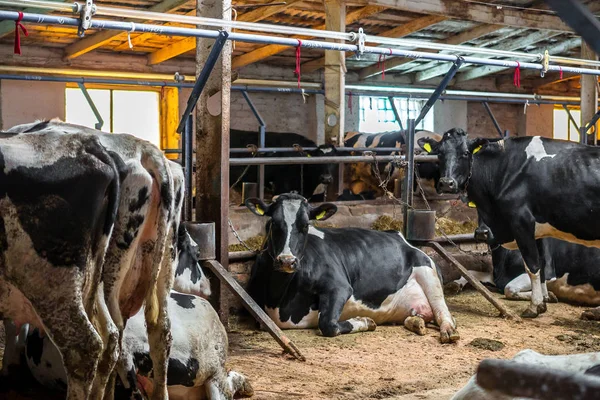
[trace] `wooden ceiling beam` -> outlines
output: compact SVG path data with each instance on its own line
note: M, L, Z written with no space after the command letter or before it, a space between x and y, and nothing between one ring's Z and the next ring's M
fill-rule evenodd
M290 48L289 46L277 45L266 45L247 53L236 57L232 59L232 69L240 68L257 62L282 52ZM367 5L356 10L346 13L346 25L349 25L369 16L377 14L383 11L383 7ZM312 29L325 30L326 25L323 23ZM294 38L301 40L311 38L306 36L294 36Z
M196 37L191 37L179 41L154 52L148 55L148 63L152 65L160 63L182 54L183 54L196 48ZM301 0L289 0L283 5L261 7L240 15L237 19L238 21L249 22L259 22L283 11ZM278 3L281 1L275 0L271 2Z

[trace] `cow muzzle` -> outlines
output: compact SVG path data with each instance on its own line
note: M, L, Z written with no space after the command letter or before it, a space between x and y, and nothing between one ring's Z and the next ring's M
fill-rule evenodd
M288 273L292 273L296 271L297 261L298 261L296 257L292 255L279 255L276 259L277 262L279 266L280 271Z
M320 176L320 183L323 184L331 184L333 181L333 176L329 174L324 174Z
M438 191L444 193L458 193L458 185L456 181L452 178L440 178L438 185Z
M489 229L483 228L477 228L474 233L474 238L476 241L483 242L487 242L489 238Z

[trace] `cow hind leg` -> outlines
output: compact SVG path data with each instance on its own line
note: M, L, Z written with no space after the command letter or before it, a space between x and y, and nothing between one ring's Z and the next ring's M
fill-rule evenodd
M444 299L443 289L433 262L431 266L415 267L413 273L418 283L421 287L432 309L435 321L440 328L440 339L442 343L452 343L459 340L460 336L456 328L456 324L454 319L450 313Z
M234 371L230 371L227 377L227 381L232 394L241 396L246 397L250 397L254 395L254 390L249 381L245 376L239 373Z
M221 370L205 382L206 393L208 400L229 400L233 399L234 393L231 388L228 378L226 375L224 370Z
M529 221L521 219L516 221L516 226L513 227L514 232L519 233L516 237L516 242L524 260L525 268L531 282L531 289L532 293L529 307L520 315L524 318L534 318L548 310L543 298L540 262L540 256L535 237L534 226L534 221Z
M404 324L405 328L412 332L422 336L427 333L425 321L423 317L418 315L411 315L405 319Z

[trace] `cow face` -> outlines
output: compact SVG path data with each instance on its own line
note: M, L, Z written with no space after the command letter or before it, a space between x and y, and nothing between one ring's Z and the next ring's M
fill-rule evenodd
M208 299L211 294L210 282L203 272L200 266L198 257L199 251L199 246L192 238L186 228L184 223L179 225L178 236L178 264L175 273L174 289L180 292L192 294Z
M430 138L422 138L418 140L418 145L431 155L437 154L439 158L440 177L436 190L440 193L451 193L455 194L465 190L471 173L472 161L473 154L479 151L488 141L487 139L479 138L472 140L468 140L465 132L462 129L454 128L445 133L440 141Z
M323 221L334 215L337 210L335 205L327 203L322 204L317 207L312 207L304 197L296 194L284 194L277 197L273 203L267 205L259 199L253 198L247 200L246 205L255 215L271 217L267 243L267 250L273 259L277 269L283 272L290 273L296 272L300 266L308 239L310 224L311 220Z
M324 164L320 165L314 165L314 167L320 171L316 172L319 174L318 180L319 184L327 185L332 183L334 174L335 164ZM316 150L308 152L306 156L313 157L317 157L334 156L338 153L333 145L320 145Z

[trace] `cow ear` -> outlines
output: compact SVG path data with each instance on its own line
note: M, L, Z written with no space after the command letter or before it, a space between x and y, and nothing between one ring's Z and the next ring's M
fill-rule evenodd
M435 139L429 138L419 138L417 142L420 147L425 151L430 154L436 154L438 149L439 143Z
M484 138L475 138L477 139L470 140L468 143L468 149L470 153L475 154L481 150L483 146L485 146L488 142L489 144L489 140Z
M309 219L312 220L323 221L329 218L334 215L337 211L337 206L333 204L329 203L324 203L317 207L311 207L309 214Z
M271 205L266 205L263 201L257 198L250 198L246 200L245 204L248 209L256 215L261 216L269 216L270 206Z

